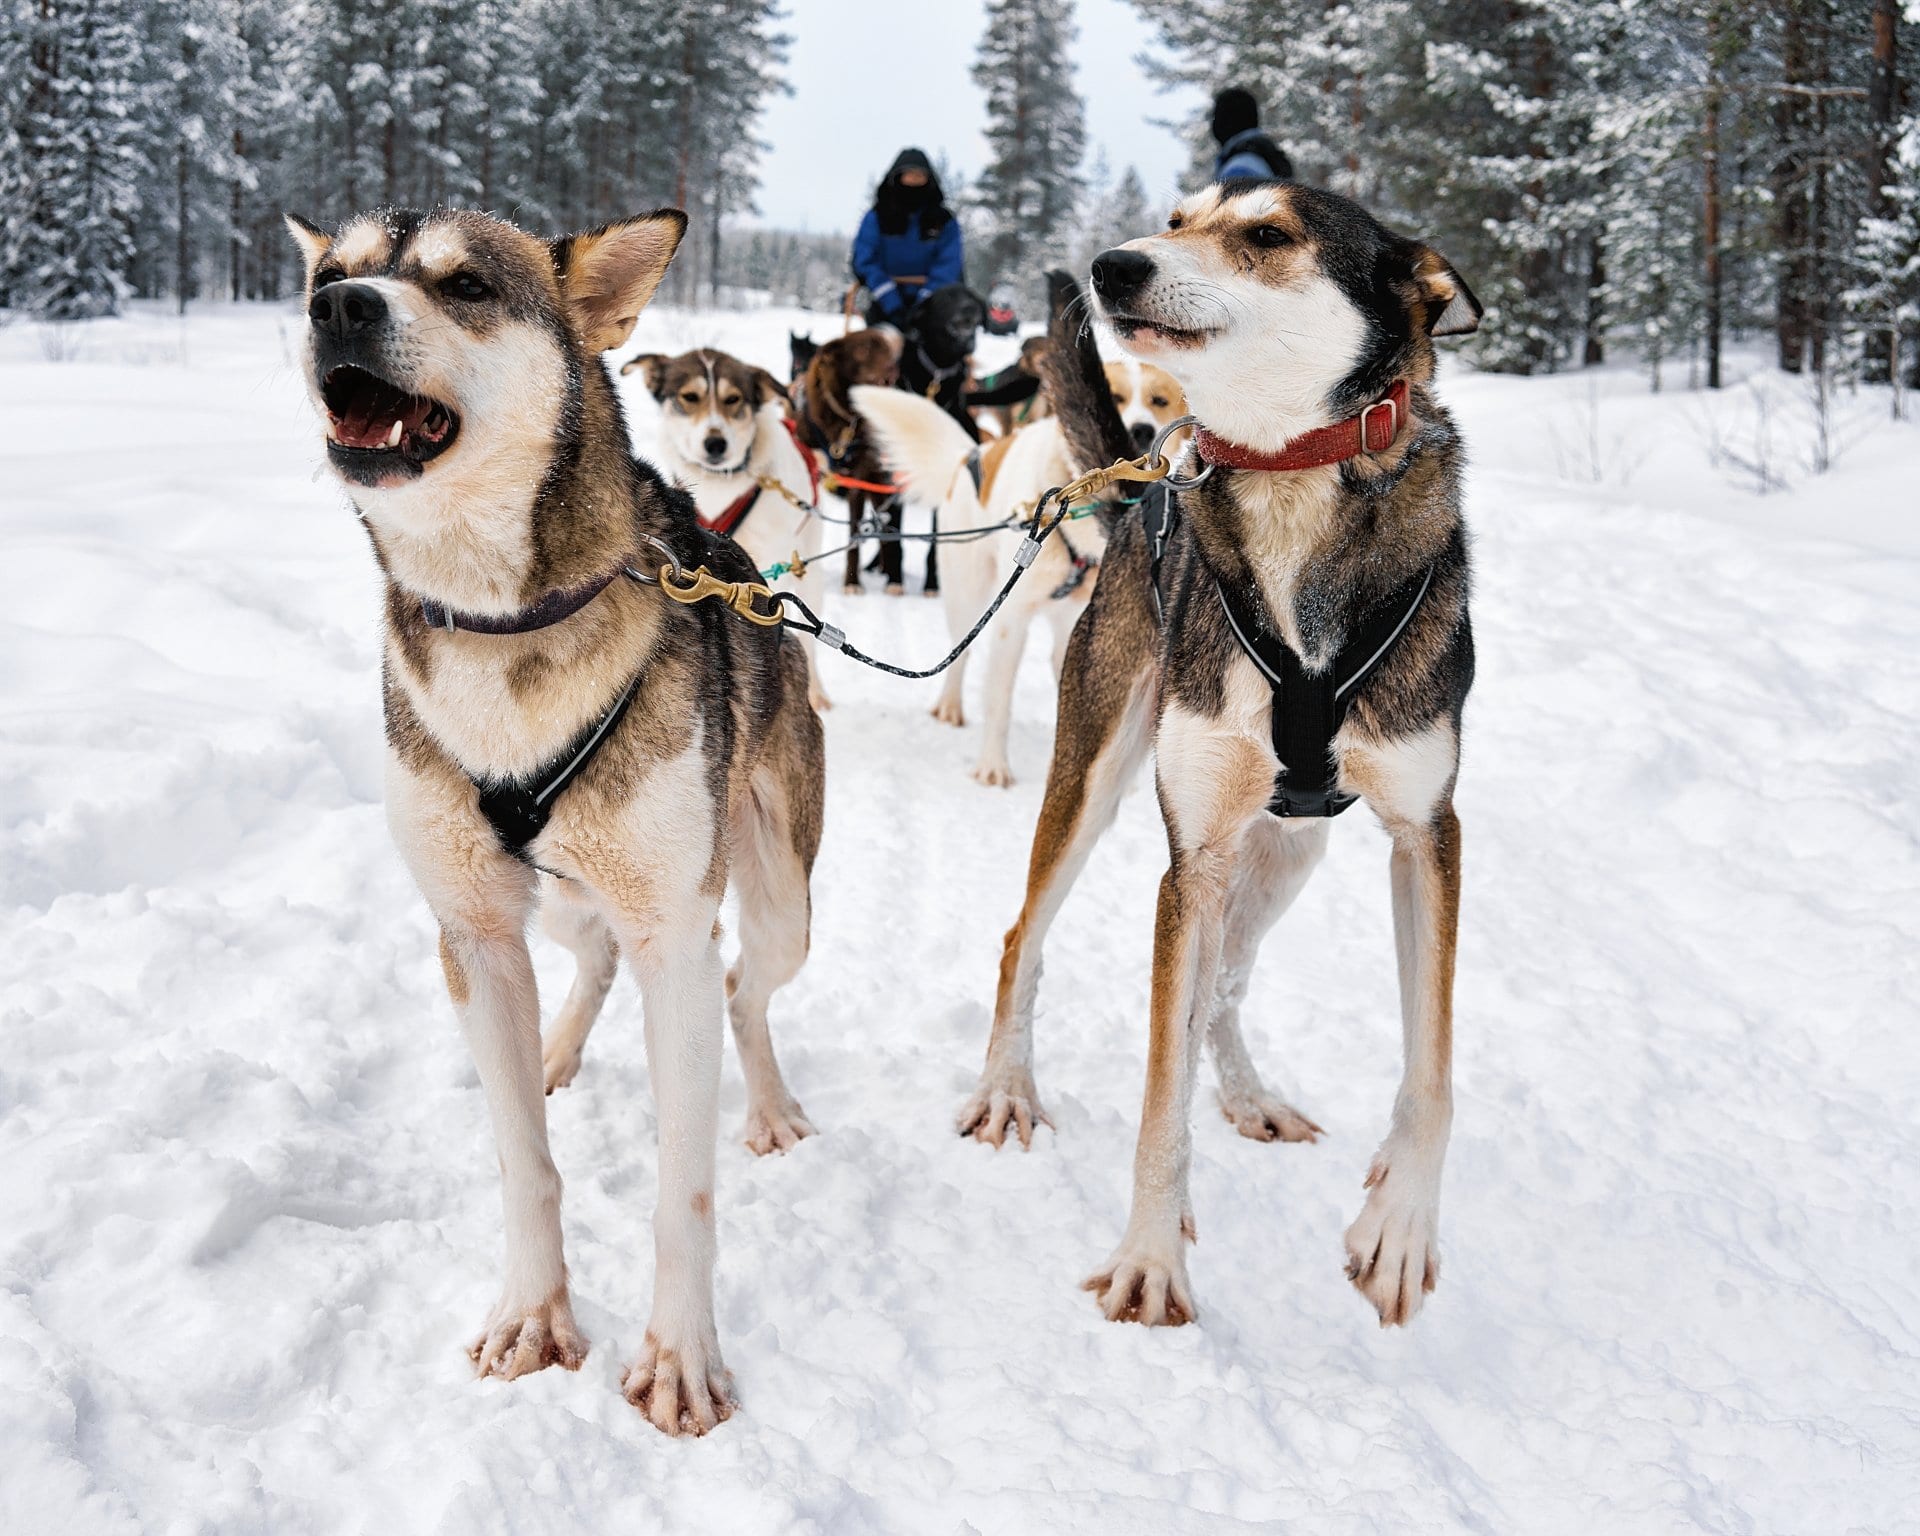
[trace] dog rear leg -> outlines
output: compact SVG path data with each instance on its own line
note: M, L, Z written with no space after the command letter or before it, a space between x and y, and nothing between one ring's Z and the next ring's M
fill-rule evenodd
M620 933L643 994L646 1046L656 1101L659 1142L658 1201L654 1217L656 1268L652 1313L640 1356L625 1378L624 1393L663 1432L703 1434L732 1413L731 1383L721 1359L713 1311L712 1282L715 1248L714 1181L721 1037L717 912L708 907L667 928L646 927Z
M1040 978L1045 934L1102 833L1109 825L1150 744L1151 674L1138 669L1130 676L1100 671L1090 653L1089 626L1078 630L1068 658L1052 760L1031 853L1025 902L1004 942L991 1035L980 1083L958 1116L958 1130L1000 1147L1011 1122L1023 1145L1030 1145L1033 1123L1050 1123L1040 1106L1032 1074L1032 1016Z
M778 764L786 773L763 771L757 776L742 818L734 872L739 901L740 953L726 981L731 1021L747 1086L748 1100L743 1139L757 1155L787 1150L814 1131L784 1080L772 1046L767 1015L770 996L796 975L808 954L810 918L809 878L821 824L821 781L816 764L810 773L803 762Z
M1208 1034L1218 1078L1221 1110L1242 1134L1255 1140L1312 1141L1322 1129L1266 1088L1249 1054L1240 1029L1240 1009L1246 994L1248 978L1263 937L1297 897L1323 856L1328 840L1328 823L1323 820L1292 822L1261 816L1247 831L1236 866Z
M881 508L882 524L888 536L882 540L879 552L879 558L888 593L896 596L904 592L903 515L903 504L897 495L886 499Z
M983 733L980 754L972 775L977 782L991 786L1010 786L1013 782L1008 756L1012 698L1032 614L1018 606L1009 612L1005 610L992 629L985 678Z
M868 493L851 490L845 500L848 516L848 546L845 553L843 590L846 595L860 595L863 591L861 575L862 540L860 530L868 516L870 503Z
M1388 821L1394 841L1391 875L1403 1021L1404 1071L1387 1134L1366 1175L1367 1201L1345 1237L1349 1277L1379 1312L1382 1325L1410 1322L1438 1278L1437 1216L1443 1164L1451 1127L1452 996L1460 887L1460 826L1449 801L1443 800L1424 824Z
M578 1073L586 1040L598 1018L617 971L618 947L609 927L572 882L548 876L541 881L541 915L544 931L574 954L577 970L571 989L543 1039L542 1062L546 1094L568 1085Z

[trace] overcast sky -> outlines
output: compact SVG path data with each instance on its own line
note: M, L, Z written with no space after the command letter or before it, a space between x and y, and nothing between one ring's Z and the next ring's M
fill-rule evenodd
M793 95L775 99L760 124L760 136L771 145L761 163L760 222L783 228L851 232L863 212L870 187L901 147L912 144L972 175L985 164L984 101L969 72L983 24L984 0L790 0L785 28L794 38L788 69ZM1103 145L1115 176L1135 164L1154 200L1171 202L1187 157L1175 137L1148 120L1181 116L1198 101L1193 93L1161 93L1134 60L1150 40L1148 31L1126 0L1077 0L1078 38L1075 49L1078 87L1087 104L1090 151Z

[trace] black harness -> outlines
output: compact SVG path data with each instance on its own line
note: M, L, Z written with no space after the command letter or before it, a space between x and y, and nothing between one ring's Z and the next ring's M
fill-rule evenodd
M1268 629L1263 615L1209 571L1210 580L1236 641L1265 677L1272 692L1270 726L1272 746L1281 764L1267 810L1279 818L1328 818L1344 812L1358 797L1337 791L1332 744L1345 721L1359 686L1376 670L1411 623L1431 588L1435 568L1430 565L1369 610L1327 668L1312 673L1284 638ZM1156 617L1164 624L1162 567L1167 547L1178 524L1178 512L1165 485L1156 483L1146 491L1142 507Z
M474 779L480 811L493 830L503 850L524 863L532 863L525 849L546 828L559 795L584 771L626 713L638 689L641 676L637 673L602 717L583 728L559 753L531 774L514 779ZM422 617L435 628L493 635L521 634L549 627L581 610L622 574L634 574L625 569L579 587L550 593L536 604L511 616L470 615L422 598Z
M602 719L584 728L556 757L524 779L475 780L480 811L494 831L504 851L523 862L532 864L526 848L546 827L559 796L587 766L626 713L638 689L640 678L637 673Z

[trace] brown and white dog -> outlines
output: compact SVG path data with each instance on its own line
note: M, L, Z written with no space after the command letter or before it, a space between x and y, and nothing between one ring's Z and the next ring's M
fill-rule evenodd
M944 545L942 591L950 633L957 644L1003 581L1023 534L1015 523L1030 512L1046 490L1063 484L1091 465L1077 464L1058 421L1049 415L985 445L975 445L943 410L902 391L855 389L855 406L872 426L881 455L914 499L936 506L942 530L961 530L1016 520L999 533ZM1011 785L1008 739L1015 680L1028 633L1036 619L1044 619L1053 631L1051 653L1056 676L1072 629L1089 600L1107 541L1104 519L1088 517L1063 524L1007 599L989 629L983 735L973 777L985 785ZM1169 373L1152 364L1126 358L1104 365L1110 398L1138 453L1144 453L1160 431L1185 414L1185 397ZM964 725L962 693L967 658L964 654L947 672L932 712L937 719ZM971 471L976 455L981 479L977 490Z
M547 243L479 213L383 209L329 232L290 218L309 273L304 372L326 435L327 459L365 524L385 582L384 690L389 823L440 928L440 960L490 1108L502 1176L507 1251L502 1293L470 1350L477 1372L511 1378L553 1363L575 1369L588 1348L574 1321L562 1248L559 1175L548 1148L545 1089L566 1079L622 953L640 985L660 1142L653 1316L624 1392L662 1431L704 1433L732 1410L713 1314L715 1136L721 1045L720 902L730 879L740 895L741 951L724 984L748 1086L749 1139L770 1146L807 1130L771 1052L767 1000L798 971L809 945L809 876L820 835L823 793L821 725L807 703L805 657L781 630L754 627L716 603L683 606L657 583L672 561L738 581L756 574L740 548L699 528L688 500L630 454L618 395L600 354L625 342L686 228L679 211L663 211ZM580 974L544 1060L527 928L543 883L551 927L580 955Z
M1097 309L1127 349L1177 377L1204 429L1189 460L1214 466L1205 481L1177 493L1163 561L1154 559L1140 518L1118 521L1097 589L1065 653L1052 764L1032 849L1025 905L1005 941L986 1067L959 1127L998 1146L1011 1123L1024 1144L1043 1115L1034 1092L1030 1031L1046 930L1150 747L1170 850L1154 935L1147 1076L1129 1225L1114 1255L1088 1282L1109 1318L1180 1324L1196 1315L1183 1250L1195 1231L1189 1192L1191 1094L1203 1037L1211 1040L1225 1113L1246 1136L1310 1141L1319 1128L1264 1087L1242 1040L1238 1020L1259 940L1298 893L1326 847L1328 813L1361 796L1387 827L1406 1061L1389 1128L1367 1174L1365 1206L1346 1234L1349 1275L1387 1324L1409 1321L1438 1275L1438 1197L1451 1120L1452 995L1462 836L1452 805L1464 701L1473 676L1459 435L1431 390L1435 337L1474 330L1481 308L1457 273L1431 248L1389 232L1347 199L1289 183L1235 182L1207 188L1176 207L1167 231L1105 252L1092 266ZM1134 448L1102 389L1097 354L1057 317L1050 389L1079 462L1109 462ZM1318 752L1283 764L1276 743L1311 736L1313 703L1326 704ZM1318 785L1319 811L1299 808Z
M823 580L818 567L807 563L825 544L826 525L818 515L817 476L787 425L788 390L766 370L714 349L699 349L673 357L647 353L629 360L620 369L622 376L636 372L662 411L659 450L669 477L690 492L702 523L736 541L763 573L781 564L802 563L803 573L769 581L774 588L796 591L819 613ZM812 639L804 638L809 665L810 701L816 709L829 708Z

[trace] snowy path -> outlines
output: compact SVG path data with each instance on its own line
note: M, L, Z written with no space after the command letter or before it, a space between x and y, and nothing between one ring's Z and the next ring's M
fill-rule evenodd
M1459 978L1458 1099L1438 1291L1413 1331L1384 1334L1341 1275L1340 1246L1398 1071L1383 836L1362 812L1341 821L1327 865L1261 959L1248 1012L1255 1054L1331 1134L1316 1148L1241 1140L1200 1094L1195 1166L1197 1327L1155 1332L1106 1324L1076 1285L1121 1231L1141 1083L1152 894L1165 852L1150 795L1134 793L1058 927L1042 994L1037 1070L1057 1126L1027 1156L956 1139L950 1122L980 1060L1001 930L1014 914L1050 731L1050 683L1037 653L1022 676L1009 792L966 778L976 741L930 720L925 689L836 665L814 957L774 1016L787 1073L823 1135L761 1162L730 1138L744 1099L731 1055L723 1088L718 1318L745 1411L704 1443L666 1443L617 1394L648 1314L654 1121L632 988L617 989L578 1082L551 1103L578 1311L594 1348L582 1372L474 1385L460 1348L492 1299L500 1231L494 1163L480 1092L444 999L425 912L388 845L381 808L372 565L334 490L312 478L313 434L270 314L214 314L183 331L151 317L103 330L91 358L48 367L20 328L0 335L0 1041L0 1531L973 1531L1920 1531L1920 559L1740 529L1743 492L1644 470L1628 492L1559 480L1538 450L1563 385L1462 377L1450 389L1474 449L1480 661L1460 797L1469 871ZM943 645L934 604L872 596L835 612L876 653L931 658ZM1920 431L1890 428L1818 498L1913 497ZM787 317L647 320L649 346L718 339L780 365ZM566 973L540 949L547 997Z

